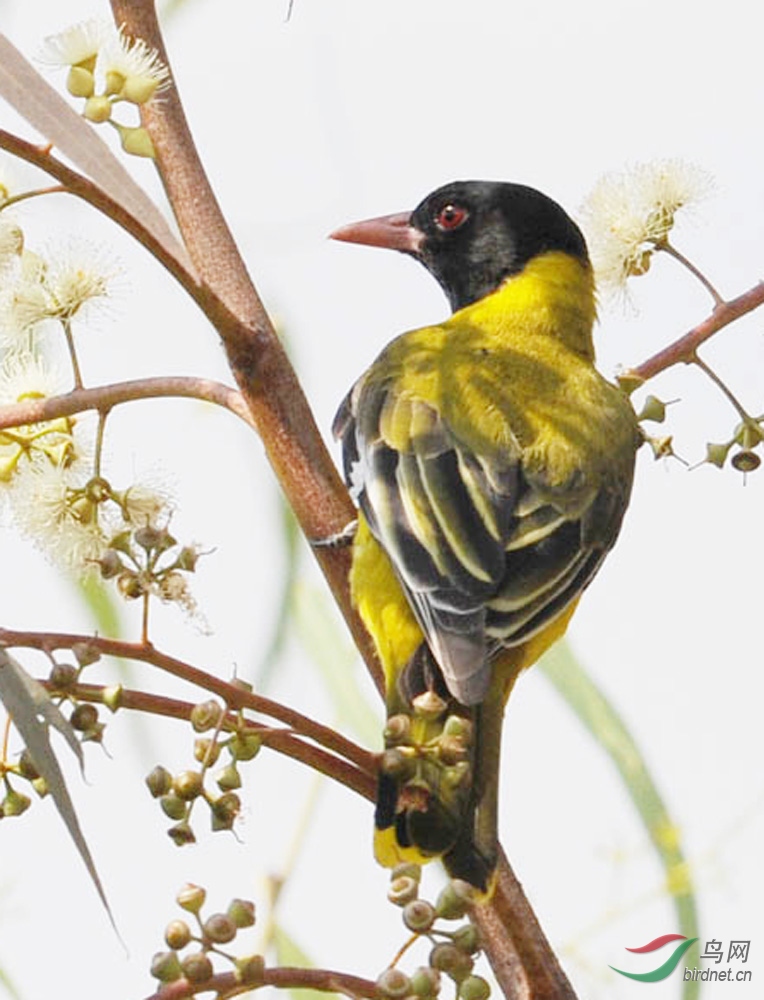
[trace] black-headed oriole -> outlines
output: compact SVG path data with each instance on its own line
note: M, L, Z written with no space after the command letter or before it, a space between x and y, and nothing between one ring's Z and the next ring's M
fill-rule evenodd
M584 237L560 206L534 189L518 184L468 181L451 183L430 194L413 212L354 223L331 234L334 239L396 249L417 258L442 285L454 312L446 322L402 334L391 342L356 383L339 409L333 428L342 445L346 480L359 507L351 574L352 598L375 643L386 677L388 719L379 776L374 852L383 865L442 857L450 874L488 890L495 865L498 764L503 710L515 678L563 633L579 598L616 539L630 495L639 430L628 398L595 370L592 331L595 314L594 284Z

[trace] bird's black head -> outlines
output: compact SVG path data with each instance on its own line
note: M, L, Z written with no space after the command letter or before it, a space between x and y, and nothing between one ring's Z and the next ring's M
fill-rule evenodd
M544 252L558 250L587 261L585 240L576 225L557 203L533 188L511 183L466 181L450 183L429 195L411 214L410 225L424 235L417 256L443 287L454 310L470 304L496 289L507 277L519 273L531 259Z
M511 183L476 181L459 181L447 184L427 196L414 211L349 225L332 234L334 238L401 250L420 260L442 286L454 310L464 307L492 292L508 277L521 271L532 258L547 251L563 251L586 263L588 259L585 241L578 227L557 203L533 188Z

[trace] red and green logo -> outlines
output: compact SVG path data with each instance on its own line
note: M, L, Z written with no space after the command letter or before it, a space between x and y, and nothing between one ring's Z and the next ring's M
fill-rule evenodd
M677 945L667 960L658 967L651 971L642 973L635 973L626 971L610 966L613 970L626 977L642 982L655 982L665 979L674 971L682 957L692 944L699 939L695 938L688 939L684 936L679 934L665 934L640 947L632 948L626 948L627 951L638 954L650 954L662 948L669 943L678 941L682 943Z

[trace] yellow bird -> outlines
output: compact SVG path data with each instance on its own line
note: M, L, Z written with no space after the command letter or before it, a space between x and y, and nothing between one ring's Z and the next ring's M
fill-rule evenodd
M332 233L334 239L399 250L419 260L442 285L454 312L445 322L402 334L391 342L356 383L340 407L332 429L342 445L346 481L359 508L351 572L351 596L376 645L386 678L388 720L379 770L374 853L383 865L442 857L450 874L487 891L496 862L498 765L504 706L516 677L562 635L580 597L616 539L629 500L640 433L629 399L595 370L592 331L596 309L592 273L583 234L558 204L532 188L508 182L453 182L433 192L412 212L354 223Z

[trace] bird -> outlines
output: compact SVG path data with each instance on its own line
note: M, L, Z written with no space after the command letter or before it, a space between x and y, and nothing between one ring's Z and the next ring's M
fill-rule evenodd
M564 633L578 602L616 540L631 494L636 452L643 439L628 396L596 370L592 332L596 317L595 283L585 240L578 226L559 204L535 188L508 181L452 181L432 192L413 210L345 225L330 234L334 240L393 249L421 262L446 293L452 312L446 320L396 336L355 383L340 405L331 430L341 447L345 481L357 506L349 583L352 601L374 642L385 678L387 718L379 761L374 843L377 860L386 867L441 859L451 877L465 880L480 893L491 893L498 855L497 817L501 734L506 703L516 678Z

